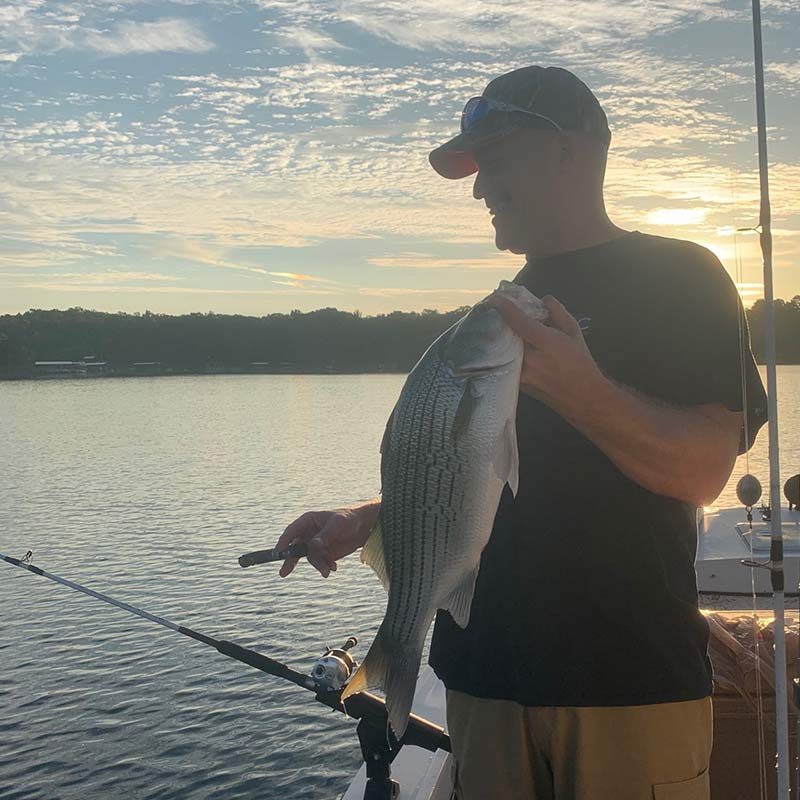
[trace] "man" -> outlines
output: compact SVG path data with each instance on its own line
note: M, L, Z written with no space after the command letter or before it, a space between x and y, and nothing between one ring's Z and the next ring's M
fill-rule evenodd
M460 134L431 153L430 161L439 174L454 180L477 172L473 193L491 212L497 247L527 256L517 281L545 300L550 313L547 325L530 319L499 295L492 302L526 343L517 425L520 460L518 497L505 490L482 561L469 626L462 631L444 611L438 614L431 647L430 662L447 687L448 723L458 770L459 797L465 799L634 800L707 798L712 716L707 626L698 610L693 562L696 548L695 508L714 499L726 484L738 452L749 447L765 417L765 396L748 345L746 324L735 287L712 253L691 243L622 230L610 221L604 207L603 182L610 135L605 114L591 91L567 70L532 66L498 77L465 106ZM339 559L364 544L380 508L377 501L359 507L304 515L288 527L277 546L301 539L309 543L309 561L326 577ZM748 441L744 441L741 366L744 362L748 393ZM280 570L286 576L296 563L290 560Z

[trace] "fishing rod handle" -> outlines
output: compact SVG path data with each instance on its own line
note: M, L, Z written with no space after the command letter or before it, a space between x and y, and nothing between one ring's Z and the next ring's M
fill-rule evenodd
M304 542L294 542L284 549L277 548L250 552L246 553L239 557L238 562L241 567L244 568L258 564L279 561L283 561L289 558L299 558L307 555L307 544Z

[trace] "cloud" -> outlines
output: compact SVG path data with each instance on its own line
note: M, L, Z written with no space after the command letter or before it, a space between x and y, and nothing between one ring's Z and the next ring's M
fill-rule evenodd
M474 298L485 297L492 293L494 287L474 289L452 287L444 288L375 287L365 287L358 290L358 296L381 298L427 298L439 300L441 307L454 308L462 305L477 302Z
M753 238L733 244L732 229L755 224L759 195L754 165L749 47L733 52L732 26L746 27L747 11L724 0L621 0L617 3L575 0L566 5L510 4L502 0L381 0L180 0L166 7L152 0L17 0L0 7L0 52L9 54L0 73L14 78L0 92L0 156L5 168L0 227L10 238L0 260L7 269L101 272L107 264L142 275L178 270L198 291L214 269L229 271L222 281L301 295L328 290L344 303L358 284L413 281L415 290L373 287L376 310L380 303L449 302L434 270L474 295L491 270L515 270L521 259L493 252L493 232L484 208L472 199L470 181L441 181L428 166L427 153L455 133L463 100L481 90L491 76L534 61L568 64L592 86L608 110L614 135L608 173L607 202L617 223L705 242L734 263L738 246L746 281L754 279L760 263ZM777 266L798 262L800 221L795 215L800 164L786 121L771 152ZM769 79L784 107L769 119L790 120L788 99L800 85L793 42L769 60ZM106 55L209 52L183 73L178 59L148 59L144 74ZM773 0L767 14L782 24L793 0ZM249 53L261 36L284 47ZM153 280L151 289L182 290ZM302 262L305 247L313 248L313 260ZM320 263L320 244L332 255ZM341 268L348 282L333 280Z
M254 273L265 276L270 274L265 268L238 260L232 260L226 257L227 248L222 247L213 242L184 240L167 240L158 242L151 245L151 255L158 259L178 259L208 266Z
M127 272L123 271L111 272L107 272L84 273L55 273L55 277L72 279L77 283L112 283L130 281L134 280L139 281L153 281L157 282L166 281L177 281L182 279L178 276L158 273L140 272Z
M796 61L786 62L776 62L774 61L765 66L765 70L768 76L769 84L769 91L776 91L783 94L796 95L800 92L800 62Z
M191 20L176 18L166 18L153 21L121 20L107 28L106 17L110 9L101 3L66 3L62 5L46 3L41 0L19 0L14 6L0 10L0 50L3 54L2 60L16 62L24 56L35 54L51 54L66 50L82 50L95 52L107 56L164 52L188 52L203 53L213 49L214 45L199 25ZM102 21L100 27L93 23Z
M309 283L332 284L337 284L340 282L314 276L290 272L269 272L268 274L272 277L284 278L291 283L286 285L303 286ZM277 284L281 281L275 281Z
M329 53L333 51L350 49L339 42L333 37L318 30L312 30L299 26L282 29L277 39L286 45L299 48L310 61L318 61L320 53Z
M35 285L49 283L55 278L73 287L79 287L103 285L113 285L130 281L163 282L172 282L182 280L179 276L166 274L130 271L79 272L65 273L32 274L28 272L15 272L0 271L0 281L5 281L9 279L24 279L25 285ZM31 284L32 279L35 283Z
M656 208L646 215L645 220L648 224L660 226L664 225L669 226L677 226L703 223L709 212L709 208Z
M153 22L143 22L125 21L118 24L111 34L89 30L78 36L73 46L83 45L105 55L118 55L163 52L193 52L202 53L210 50L215 46L195 23L180 19L164 19Z
M233 289L200 287L157 286L137 285L120 285L115 282L104 284L81 284L73 282L64 283L43 281L35 282L19 283L7 288L24 289L70 293L80 289L80 293L103 294L166 294L189 295L235 296L249 297L254 296L271 296L278 295L297 296L299 292L288 292L284 290ZM324 296L332 293L325 290L303 290L302 295L315 295Z
M503 270L508 271L518 265L519 257L505 254L480 258L461 258L453 257L443 258L431 254L419 253L400 253L396 255L380 257L374 257L367 259L369 264L380 267L407 269L438 269L481 270Z
M31 269L78 264L87 260L97 258L112 259L118 257L118 252L114 246L85 241L78 237L46 226L37 231L31 230L31 220L23 220L15 233L13 225L8 225L9 221L15 219L13 214L0 215L0 219L4 218L7 223L7 235L0 237L0 269Z
M378 5L372 0L318 0L311 2L275 3L291 20L304 21L327 20L354 25L368 33L399 45L420 50L434 48L447 52L506 52L513 48L549 51L569 41L572 51L595 49L613 42L626 41L673 29L683 23L711 19L724 13L723 0L690 0L602 3L595 0L572 0L565 4L528 3L511 5L503 0L477 0L468 4L455 0L384 0Z

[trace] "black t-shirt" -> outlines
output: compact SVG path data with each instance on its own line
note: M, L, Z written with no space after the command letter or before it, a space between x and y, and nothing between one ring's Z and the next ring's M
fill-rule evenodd
M480 697L510 699L529 706L595 706L632 705L698 699L711 693L707 624L698 610L694 561L697 541L696 510L690 503L652 493L622 474L597 447L547 406L522 393L516 417L520 460L518 497L506 487L482 561L468 628L462 631L446 612L438 612L429 661L447 687ZM741 364L746 364L749 447L766 418L766 398L750 349L746 323L736 288L713 253L693 243L633 232L609 242L527 264L516 279L538 296L553 294L580 323L593 356L607 377L675 407L719 403L734 411L743 410Z

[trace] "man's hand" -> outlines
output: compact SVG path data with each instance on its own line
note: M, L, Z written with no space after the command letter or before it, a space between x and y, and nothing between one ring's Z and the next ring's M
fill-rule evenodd
M587 401L587 385L603 377L587 346L578 322L557 299L547 295L542 300L549 313L547 321L543 322L532 318L501 293L490 295L489 301L501 314L509 327L522 338L525 346L520 388L524 392L545 403L564 415L577 403Z
M308 546L307 560L326 578L337 569L337 560L350 554L365 544L379 513L380 501L375 501L360 506L326 511L306 512L288 526L275 545L279 549L287 548L292 542L305 542ZM281 577L286 577L291 573L298 562L296 558L286 559L280 570Z
M648 397L631 388L612 381L603 374L587 347L578 323L554 297L542 298L550 314L546 324L533 319L506 297L496 293L489 300L525 344L521 390L548 405L597 446L626 476L652 492L686 501L698 506L711 502L722 491L734 466L743 416L717 403L691 407L676 407Z

